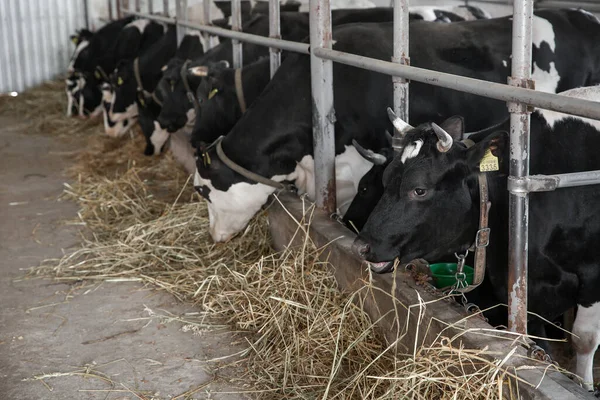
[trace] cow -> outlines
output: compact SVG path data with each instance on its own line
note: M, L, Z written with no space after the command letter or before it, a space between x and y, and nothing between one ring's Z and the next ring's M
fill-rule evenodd
M385 189L384 194L353 244L353 249L377 272L386 272L392 268L390 262L397 258L401 264L419 257L433 261L453 252L462 253L472 244L479 226L480 196L479 175L486 174L491 207L489 213L490 238L486 258L486 277L492 284L495 297L501 302L507 302L508 285L507 281L508 245L507 229L508 213L507 176L509 172L509 148L507 131L470 135L471 146L463 141L464 126L452 118L440 124L426 123L405 130L401 145L403 149L386 170L383 177ZM596 241L600 236L600 187L591 185L530 194L529 210L529 241L528 310L550 321L576 305L578 310L573 329L573 340L577 354L576 373L582 378L586 388L591 391L593 382L592 370L594 353L600 342L600 292L596 289L600 283L600 252ZM530 174L558 174L600 169L600 159L597 155L596 144L600 145L600 122L545 110L538 110L532 115L530 133ZM570 95L600 102L600 87L571 90ZM495 164L491 172L481 172L484 165ZM533 331L530 318L529 333Z
M138 112L138 103L144 107L146 96L153 92L162 75L162 68L175 54L177 47L176 27L171 26L163 37L152 45L149 49L133 60L119 63L112 77L113 92L108 115L108 119L114 122L129 120L128 126L135 122ZM126 131L118 131L105 125L105 132L110 136L117 137L123 135Z
M360 180L357 193L345 214L342 221L348 228L358 233L364 225L368 217L375 207L382 195L384 190L382 179L384 171L393 159L394 153L392 147L390 132L385 132L388 136L388 146L381 149L377 152L363 148L360 144L355 141L354 145L362 156L374 165ZM491 130L508 129L509 125L509 117L503 121L480 131L464 134L468 136Z
M174 107L188 108L188 103L193 103L193 100L186 96L184 104L176 103L165 103L164 99L168 97L171 92L179 89L177 85L182 84L178 79L183 72L187 75L185 61L200 55L204 52L198 32L192 32L184 36L176 52L175 57L170 60L161 68L163 76L156 87L153 94L146 99L145 106L138 105L138 114L141 128L146 140L145 155L157 155L161 153L163 146L169 138L169 133L159 125L158 120L160 114L163 107L167 109ZM184 127L188 124L187 120L193 120L195 112L193 106L185 117ZM178 68L174 68L175 64Z
M270 62L268 57L264 57L240 69L205 67L206 78L198 87L196 95L201 105L202 111L196 119L191 138L194 146L204 143L211 143L220 136L227 134L241 117L246 108L251 106L261 93L270 80ZM236 84L236 74L239 74L240 85Z
M123 27L107 50L97 54L90 49L90 52L81 52L73 62L74 74L78 78L79 98L72 94L74 103L80 104L79 113L80 117L101 112L100 101L102 83L109 81L109 76L119 61L135 58L140 52L144 52L164 34L164 25L144 19L139 19L128 23ZM81 65L80 69L74 66ZM78 64L78 60L83 62Z
M299 191L314 196L313 178L310 64L307 56L290 53L274 77L253 105L220 143L228 157L250 171L275 180L294 180ZM385 111L392 102L392 82L389 76L340 64L333 64L336 143L336 155L340 168L338 178L338 209L343 216L357 190L358 181L373 166L357 153L351 141L355 140L368 150L386 147L385 135L377 133L393 130ZM510 59L512 20L505 18L469 21L446 24L419 21L410 24L410 52L412 65L497 82L505 82L510 70L506 61ZM599 51L595 51L600 33L600 24L577 10L538 10L534 19L534 51L533 76L542 88L567 88L581 86L600 79ZM208 150L207 158L199 157L195 185L207 200L210 211L210 231L214 241L226 240L242 229L275 189L261 183L253 183L218 161L215 145ZM473 131L501 121L508 115L505 104L498 101L413 82L410 91L410 119L416 123L431 120L438 123L443 118L460 113L465 115L468 130ZM388 61L392 53L393 24L389 23L344 25L333 30L334 49ZM544 68L557 72L547 74Z

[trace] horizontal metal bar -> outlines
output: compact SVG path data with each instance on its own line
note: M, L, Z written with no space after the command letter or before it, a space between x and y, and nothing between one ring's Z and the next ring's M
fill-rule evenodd
M241 32L232 31L218 27L194 23L192 22L180 21L178 25L185 27L205 32L217 36L234 39L267 47L271 47L283 50L306 54L309 54L309 44L279 39L272 38ZM124 10L125 14L171 24L175 24L176 19L143 13Z
M551 175L535 175L519 178L509 177L508 182L508 190L514 194L524 194L532 192L536 192L553 191L560 188L564 188L600 184L600 170Z
M122 10L124 15L132 15L138 17L156 21L165 23L170 24L175 24L176 20L176 18L166 17L160 15L152 14L152 15L147 13L139 12L128 10Z
M440 72L370 58L324 48L317 48L313 50L314 54L320 57L345 64L389 75L401 76L407 79L487 97L508 102L522 103L537 107L600 120L600 102L597 102L527 89Z
M270 38L262 36L240 32L233 31L213 26L207 26L199 24L187 22L181 22L180 25L190 28L206 32L218 36L234 39L267 47L273 47L283 50L306 54L309 54L309 44L279 39Z

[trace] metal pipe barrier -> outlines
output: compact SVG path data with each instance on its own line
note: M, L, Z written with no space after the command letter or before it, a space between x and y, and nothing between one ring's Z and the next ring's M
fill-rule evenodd
M175 23L176 27L177 40L178 46L181 42L186 32L185 26L181 23L187 21L187 0L180 0L176 2L176 19Z
M521 194L509 192L509 229L508 286L509 290L508 303L508 329L523 334L527 334L527 299L528 253L527 249L528 233L529 197L527 193ZM515 0L514 4L512 38L512 70L513 76L508 79L510 86L532 88L534 84L530 80L532 49L533 0ZM530 110L527 105L521 103L509 102L508 106L510 114L510 156L509 173L511 177L520 178L529 175L529 148Z
M407 0L395 0L394 23L394 50L392 62L331 50L332 33L329 0L310 0L310 54L308 44L282 40L275 34L276 26L275 21L279 6L273 5L279 0L270 0L270 38L224 29L204 24L192 23L179 19L128 11L128 14L198 30L209 34L264 46L271 48L271 70L273 75L276 61L273 48L311 55L311 81L313 105L313 126L316 198L317 205L332 213L335 209L335 146L333 125L335 121L333 102L333 61L393 76L394 88L394 107L397 113L408 119L408 79L507 102L511 113L511 155L509 185L511 221L509 231L510 236L509 275L514 285L509 284L509 329L526 334L527 247L528 192L546 191L564 187L600 184L600 170L548 176L528 176L528 157L523 155L523 151L529 152L529 110L527 105L600 120L600 103L556 94L535 91L530 80L532 12L534 0L516 0L513 12L513 50L512 69L514 76L509 78L510 85L496 83L409 66ZM537 2L542 5L566 2L551 1ZM239 9L239 0L232 0L234 9ZM121 13L120 0L117 0L117 13Z
M311 73L311 84L313 135L315 179L315 199L317 206L332 215L336 210L335 148L335 137L334 126L335 118L333 84L333 62L319 57L313 52L316 48L332 48L332 33L330 4L329 0L310 0L309 4L310 48L312 49L310 57Z
M393 33L393 52L392 61L404 65L410 65L409 52L409 19L408 0L394 0L393 19L394 28ZM395 113L406 122L409 122L409 84L408 80L400 76L392 76L393 88L393 105Z
M241 0L231 0L232 10L232 23L231 30L237 32L241 32L242 28ZM242 42L237 39L232 39L233 55L233 64L234 68L242 68L243 64L243 55ZM208 3L208 0L204 1Z
M273 39L281 39L280 26L280 5L279 0L269 0L269 37ZM269 47L270 57L270 74L272 78L279 67L281 63L281 53L279 49L274 47Z

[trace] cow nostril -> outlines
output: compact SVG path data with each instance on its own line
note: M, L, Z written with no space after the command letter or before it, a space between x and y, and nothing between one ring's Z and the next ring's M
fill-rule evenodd
M364 258L369 254L370 250L370 245L362 240L358 238L353 242L352 248L355 253L356 254L362 258Z

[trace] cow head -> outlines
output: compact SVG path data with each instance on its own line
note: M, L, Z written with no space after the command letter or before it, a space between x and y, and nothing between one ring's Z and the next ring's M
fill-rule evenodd
M211 236L215 242L225 242L242 230L267 201L270 194L274 192L274 188L266 185L249 181L225 165L219 158L216 152L215 143L210 146L199 145L197 149L196 171L194 179L194 186L197 191L207 202L209 216L210 232ZM226 143L222 143L224 152L231 158ZM270 177L281 181L285 177Z
M71 74L77 71L91 71L95 68L93 54L90 45L91 40L94 34L90 31L86 29L82 29L70 37L72 42L75 44L75 49L68 66L68 73Z
M114 91L110 84L106 83L101 85L102 97L102 109L105 132L108 136L115 137L119 137L125 134L132 126L135 120L133 119L127 118L117 121L113 120L111 117L114 100Z
M165 130L161 128L157 121L158 115L160 114L161 106L152 98L147 99L147 106L139 108L138 120L142 131L146 140L146 147L143 153L148 156L155 155L159 155L162 151L169 137L169 133Z
M479 196L477 178L480 161L488 149L497 157L501 157L507 137L505 132L492 133L469 149L460 141L464 134L462 117L452 117L439 126L433 123L423 124L407 132L402 141L403 148L383 174L384 193L353 245L355 252L368 261L375 272L388 272L397 257L402 264L417 258L436 260L448 254L464 250L472 244L479 221Z
M242 114L239 104L233 79L232 70L228 68L228 63L224 61L204 67L206 77L197 88L196 96L202 108L202 112L197 116L192 134L192 142L195 143L203 142L208 143L212 142L222 135L227 134L230 130L240 118ZM194 73L201 73L201 71L197 66Z
M134 61L124 61L119 63L113 74L111 83L113 90L111 107L109 116L113 122L117 122L135 118L138 113L138 108L136 102L136 98L138 95L138 86L133 67Z
M79 74L69 76L66 80L66 89L68 101L67 110L67 117L76 114L81 118L94 117L98 115L102 112L102 94L97 82L93 77L87 78L83 75Z
M371 162L373 166L360 180L357 193L345 214L344 213L343 221L348 227L359 232L366 222L370 214L383 194L383 186L382 179L384 171L393 159L394 152L391 146L391 137L387 131L386 133L389 137L388 141L390 147L386 147L377 152L370 150L364 148L353 139L354 146L362 157Z

